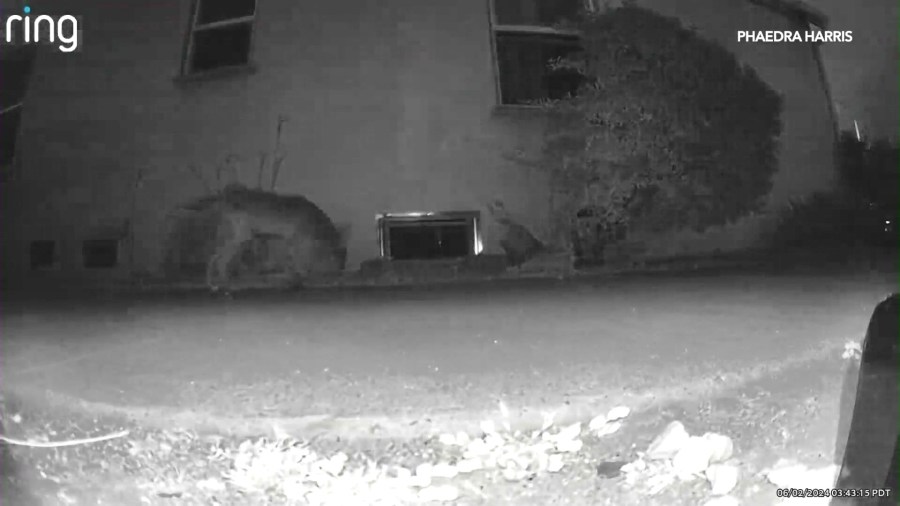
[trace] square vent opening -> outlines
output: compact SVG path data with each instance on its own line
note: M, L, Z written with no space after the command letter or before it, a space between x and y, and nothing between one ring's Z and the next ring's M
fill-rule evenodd
M119 241L114 239L92 239L83 241L82 252L84 267L90 269L114 268L118 263Z
M56 263L56 242L52 240L35 240L30 243L29 250L29 255L30 269L35 270L48 269L54 267Z

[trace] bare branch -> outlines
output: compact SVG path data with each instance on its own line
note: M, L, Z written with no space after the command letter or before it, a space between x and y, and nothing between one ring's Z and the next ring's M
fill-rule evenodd
M257 181L257 189L262 189L263 182L262 182L266 164L267 158L267 154L264 152L260 152L260 161L258 170Z
M276 131L276 136L274 152L274 158L271 181L270 190L274 192L281 166L284 160L285 156L282 151L281 146L282 135L284 130L284 127L288 120L286 115L283 114L278 116L278 121Z

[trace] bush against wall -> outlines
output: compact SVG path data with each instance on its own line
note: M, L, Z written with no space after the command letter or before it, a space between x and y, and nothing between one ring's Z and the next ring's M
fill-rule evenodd
M538 159L526 161L549 171L553 195L553 219L562 241L571 241L576 225L575 214L589 215L606 231L622 225L653 231L688 228L700 231L712 226L725 224L761 208L777 168L778 138L781 132L781 98L761 80L751 68L741 65L729 51L683 27L677 19L665 17L630 4L585 15L575 23L583 36L583 52L550 63L551 68L579 71L584 80L575 96L543 103L549 115L545 142Z

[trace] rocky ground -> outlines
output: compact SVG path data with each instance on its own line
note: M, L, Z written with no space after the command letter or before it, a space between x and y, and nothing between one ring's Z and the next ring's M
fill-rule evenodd
M0 486L4 505L56 504L172 505L307 504L405 504L444 503L471 505L513 504L518 505L761 505L780 504L772 481L830 485L842 391L846 370L855 358L837 356L801 365L707 399L665 405L633 414L625 405L576 424L557 426L548 412L543 426L522 434L504 430L504 405L498 405L496 418L484 421L478 434L445 434L438 438L405 440L393 439L342 441L331 437L299 442L275 427L260 440L183 431L177 427L150 430L132 422L57 410L47 411L8 397L2 401L3 434L30 445L2 445L4 481ZM107 435L120 436L110 440L56 448L34 447L44 441L80 439ZM803 499L801 504L818 504L814 499Z

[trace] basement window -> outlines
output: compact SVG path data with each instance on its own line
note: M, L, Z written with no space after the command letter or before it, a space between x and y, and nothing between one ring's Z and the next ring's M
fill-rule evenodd
M83 265L85 268L92 269L115 268L118 263L119 241L112 239L93 239L89 240L85 240L82 247Z
M30 243L29 252L30 269L37 270L48 269L54 267L56 263L56 245L55 241L49 240L35 240Z
M378 226L379 242L381 257L396 260L432 260L460 258L480 254L482 249L479 229L480 215L479 211L454 211L456 212L379 214L376 218Z

